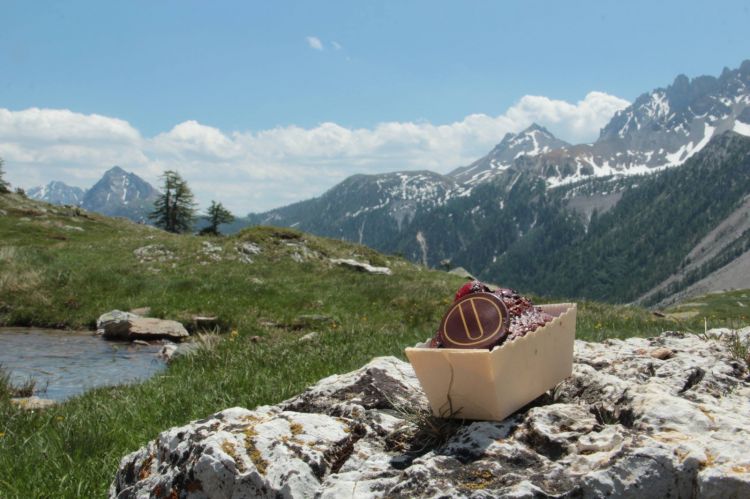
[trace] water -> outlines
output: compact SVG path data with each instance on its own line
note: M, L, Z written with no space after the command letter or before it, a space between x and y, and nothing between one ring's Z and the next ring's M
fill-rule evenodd
M129 343L107 341L89 332L82 332L21 328L0 328L0 365L11 374L11 381L19 385L31 378L37 381L35 395L60 401L80 394L90 388L123 384L146 379L165 368L164 362L155 357L161 345L137 345ZM46 386L46 392L38 391Z

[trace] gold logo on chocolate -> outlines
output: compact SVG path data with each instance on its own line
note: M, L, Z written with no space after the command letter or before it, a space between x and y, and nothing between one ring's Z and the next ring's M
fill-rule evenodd
M507 330L508 315L506 306L498 297L491 293L481 292L467 295L454 304L443 318L440 331L444 345L449 348L481 348L488 347L502 338Z

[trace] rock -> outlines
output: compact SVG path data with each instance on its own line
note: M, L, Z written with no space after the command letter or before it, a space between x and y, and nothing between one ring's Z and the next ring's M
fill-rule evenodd
M97 333L103 335L105 339L126 340L143 340L166 339L178 341L188 337L188 333L182 324L176 321L141 317L131 313L114 310L100 316L97 322Z
M237 246L237 251L249 255L256 255L260 254L262 250L260 246L254 243L250 242L243 242Z
M174 258L174 253L161 244L153 244L141 247L134 250L134 254L140 263L153 262L163 262Z
M137 339L168 339L174 341L179 341L190 336L182 324L176 321L151 318L136 318L128 321L129 327L127 338L132 340Z
M313 340L319 336L318 332L313 331L313 332L308 333L300 337L298 341L302 343L309 342Z
M110 497L178 496L199 497L520 497L553 496L600 497L750 497L750 415L748 411L750 388L747 365L732 356L726 342L677 333L666 333L652 339L609 340L601 344L577 341L573 375L528 406L501 422L443 420L426 414L427 402L409 364L391 357L377 358L357 371L325 378L299 395L278 404L250 410L234 408L162 433L145 447L123 458L110 490ZM651 351L668 348L674 355L663 359L652 357ZM750 341L750 327L740 332L743 341Z
M105 338L113 338L126 339L127 337L130 325L129 325L128 321L132 319L139 318L139 315L133 313L120 311L121 310L113 310L101 315L97 320L97 334L101 334L105 336Z
M319 253L311 249L303 242L286 242L285 245L292 250L291 259L297 263L302 263L309 260L314 259L319 257Z
M250 242L244 242L237 245L236 249L239 255L239 260L244 263L250 264L253 263L252 256L257 255L261 253L261 248L257 244Z
M209 260L217 262L222 261L222 257L223 249L222 247L214 244L209 241L203 241L202 243L201 252L203 255L209 258Z
M41 398L37 396L30 396L32 397L11 398L10 402L21 409L30 411L35 410L43 410L55 406L58 402L54 400Z
M387 267L381 267L373 266L367 263L361 262L351 259L330 259L331 263L335 264L349 267L356 270L374 274L391 275L392 273L391 269Z
M194 342L188 342L176 344L177 343L167 342L162 348L157 355L160 358L169 363L178 358L193 355L201 349L201 344Z

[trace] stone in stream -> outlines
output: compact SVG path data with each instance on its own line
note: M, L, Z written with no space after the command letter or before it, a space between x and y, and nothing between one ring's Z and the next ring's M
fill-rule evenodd
M573 374L553 390L501 422L424 419L427 403L410 365L392 357L377 358L355 372L327 377L297 396L273 406L228 409L201 420L167 430L143 448L123 458L110 489L110 497L126 498L160 496L228 498L251 497L571 497L750 497L750 410L750 381L746 364L734 356L725 341L678 333L664 333L658 337L607 341L600 343L576 341ZM658 348L670 349L672 356L651 355ZM741 341L750 341L749 327L739 332Z
M129 330L129 326L128 321L133 319L141 317L134 313L117 310L113 310L103 314L97 319L97 334L102 334L106 338L127 339L127 335Z
M167 339L177 341L187 338L189 334L182 324L176 321L152 318L144 318L131 313L114 310L99 317L97 321L97 333L102 334L106 339L125 340L133 341L137 339L142 340Z

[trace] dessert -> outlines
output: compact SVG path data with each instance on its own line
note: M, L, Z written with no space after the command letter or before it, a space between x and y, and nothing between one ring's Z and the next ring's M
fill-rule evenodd
M465 284L457 291L453 304L443 318L439 329L428 345L433 348L477 348L490 349L535 330L553 319L551 315L534 305L531 301L514 290L507 288L500 288L493 291L486 285L476 280Z

